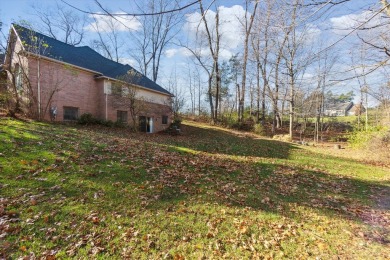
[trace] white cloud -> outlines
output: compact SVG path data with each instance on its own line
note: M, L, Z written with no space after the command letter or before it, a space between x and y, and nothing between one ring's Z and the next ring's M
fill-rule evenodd
M168 58L170 58L176 55L179 51L179 49L169 49L165 51L165 56Z
M374 11L363 11L362 13L346 15L329 19L334 33L341 35L345 35L352 32L353 29L358 29L353 32L350 38L356 42L360 44L361 40L356 37L357 35L361 38L368 42L377 46L386 46L388 49L390 46L390 35L389 33L390 27L388 23L388 19L383 15L375 15L378 14ZM383 55L381 53L377 52L379 55Z
M221 58L226 60L230 59L234 54L229 50L224 48L220 50L220 54L219 54Z
M119 58L119 63L126 64L127 64L133 67L137 65L137 62L133 59L122 57L124 58Z
M300 30L299 29L296 33L298 39L299 38L301 42L307 44L311 44L315 42L320 37L322 32L317 25L309 24L305 26L305 27ZM282 40L282 39L283 38L279 39Z
M93 22L86 26L85 29L94 32L110 32L114 30L119 31L129 31L127 30L135 31L139 30L142 26L138 19L130 16L122 15L115 16L115 19L109 16L103 15L89 15L90 18L93 19ZM113 13L116 14L121 14L119 13Z
M322 32L318 27L318 26L311 24L309 24L307 29L308 41L310 41L310 42L314 41L314 40L319 38Z
M352 29L356 28L367 21L374 15L374 11L363 11L363 12L356 14L350 14L338 17L336 17L330 18L330 22L335 33L343 35L349 33ZM377 15L377 16L373 18L362 27L367 27L365 28L375 27L378 25L383 23L381 15Z
M243 7L239 5L235 5L231 7L226 7L222 6L218 7L220 18L219 16L220 23L219 32L221 35L221 58L230 58L235 49L241 46L243 42L244 36L243 27L240 21L243 21L245 16L245 11ZM203 22L201 21L202 17L199 12L195 12L187 15L186 22L183 30L187 32L189 37L194 37L198 33L205 34L206 30ZM210 32L211 32L215 38L215 19L216 11L208 10L205 16L209 27Z
M165 51L165 55L167 58L171 58L175 56L179 55L187 57L192 56L192 53L187 49L183 47L179 48L172 48Z

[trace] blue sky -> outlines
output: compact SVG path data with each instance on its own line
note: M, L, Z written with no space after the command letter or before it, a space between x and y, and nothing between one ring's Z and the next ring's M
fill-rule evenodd
M320 38L324 47L328 46L337 41L349 32L347 26L352 22L361 18L365 10L371 7L375 7L378 1L366 0L352 0L350 2L334 7L318 20L312 22L313 27L314 37ZM37 19L33 14L32 4L44 6L49 6L55 4L55 0L1 0L0 9L0 19L3 23L3 31L7 31L11 23L23 20L33 21ZM239 50L240 36L239 23L233 21L232 17L240 15L243 11L242 5L243 1L237 0L218 1L224 10L224 19L227 21L225 27L225 47L221 53L222 58L227 59L233 54ZM166 85L173 71L178 75L183 75L181 70L185 70L189 60L188 52L177 46L169 46L163 56L160 84ZM337 44L331 51L339 53L339 64L337 64L339 72L350 68L352 52L355 51L357 39L353 34ZM100 0L104 7L113 12L137 12L134 4L135 0ZM100 11L99 7L95 4L93 0L65 0L66 2L79 8L96 12ZM346 92L352 89L357 90L359 85L359 81L354 80L346 82L341 82L332 86L332 91L339 92ZM196 25L189 23L191 18L196 18L195 7L191 9L187 9L187 22L183 25L182 36L186 34L190 34ZM129 50L123 50L122 58L122 62L129 63L134 66L134 62L127 54ZM84 42L85 45L89 45L90 40L97 35L93 30L87 30L87 38ZM372 84L381 84L382 77L374 76L365 79ZM308 69L306 73L305 77L310 78L314 73L314 69ZM183 79L177 79L182 85L187 76L183 76ZM336 74L334 79L341 78L348 75L339 75ZM181 1L182 5L192 2L191 0ZM206 7L208 1L204 1Z

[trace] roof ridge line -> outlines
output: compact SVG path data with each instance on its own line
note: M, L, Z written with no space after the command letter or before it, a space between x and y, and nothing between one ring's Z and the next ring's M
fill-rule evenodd
M84 46L77 46L67 43L64 42L53 37L43 33L39 32L34 29L28 28L24 26L20 25L16 23L12 23L13 27L15 25L27 30L28 30L37 34L39 34L43 36L51 39L60 43L64 45L68 45L68 46L76 48L83 47L90 47L86 45Z

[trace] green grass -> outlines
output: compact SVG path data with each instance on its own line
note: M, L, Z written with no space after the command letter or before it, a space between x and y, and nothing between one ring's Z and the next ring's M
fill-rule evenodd
M375 202L377 192L389 190L390 171L386 168L325 154L320 149L299 147L286 143L242 134L211 126L185 122L182 136L134 134L122 129L70 126L18 121L1 117L0 126L0 249L0 258L15 258L32 255L43 257L54 255L59 258L161 259L225 258L232 259L259 258L316 258L387 259L389 250L388 209L378 208Z

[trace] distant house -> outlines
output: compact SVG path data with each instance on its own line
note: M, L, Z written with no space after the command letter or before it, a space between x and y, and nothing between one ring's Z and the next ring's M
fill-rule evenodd
M342 103L330 106L324 110L326 111L324 112L325 116L345 116L350 115L350 113L354 105L353 102L345 102L347 103Z
M357 116L362 114L365 113L366 109L361 103L355 105L348 111L348 115L353 115Z
M24 27L15 24L11 26L5 60L3 66L8 72L8 78L13 84L22 98L29 97L28 103L25 107L30 111L36 112L42 120L52 120L51 113L56 111L56 121L70 121L75 120L83 114L88 113L99 119L124 122L130 124L137 118L137 122L141 127L141 131L156 132L167 128L172 118L171 103L171 93L128 65L121 64L108 59L86 46L76 47L57 40ZM125 101L130 86L136 93L137 100L142 100L144 105L138 108L136 115Z

